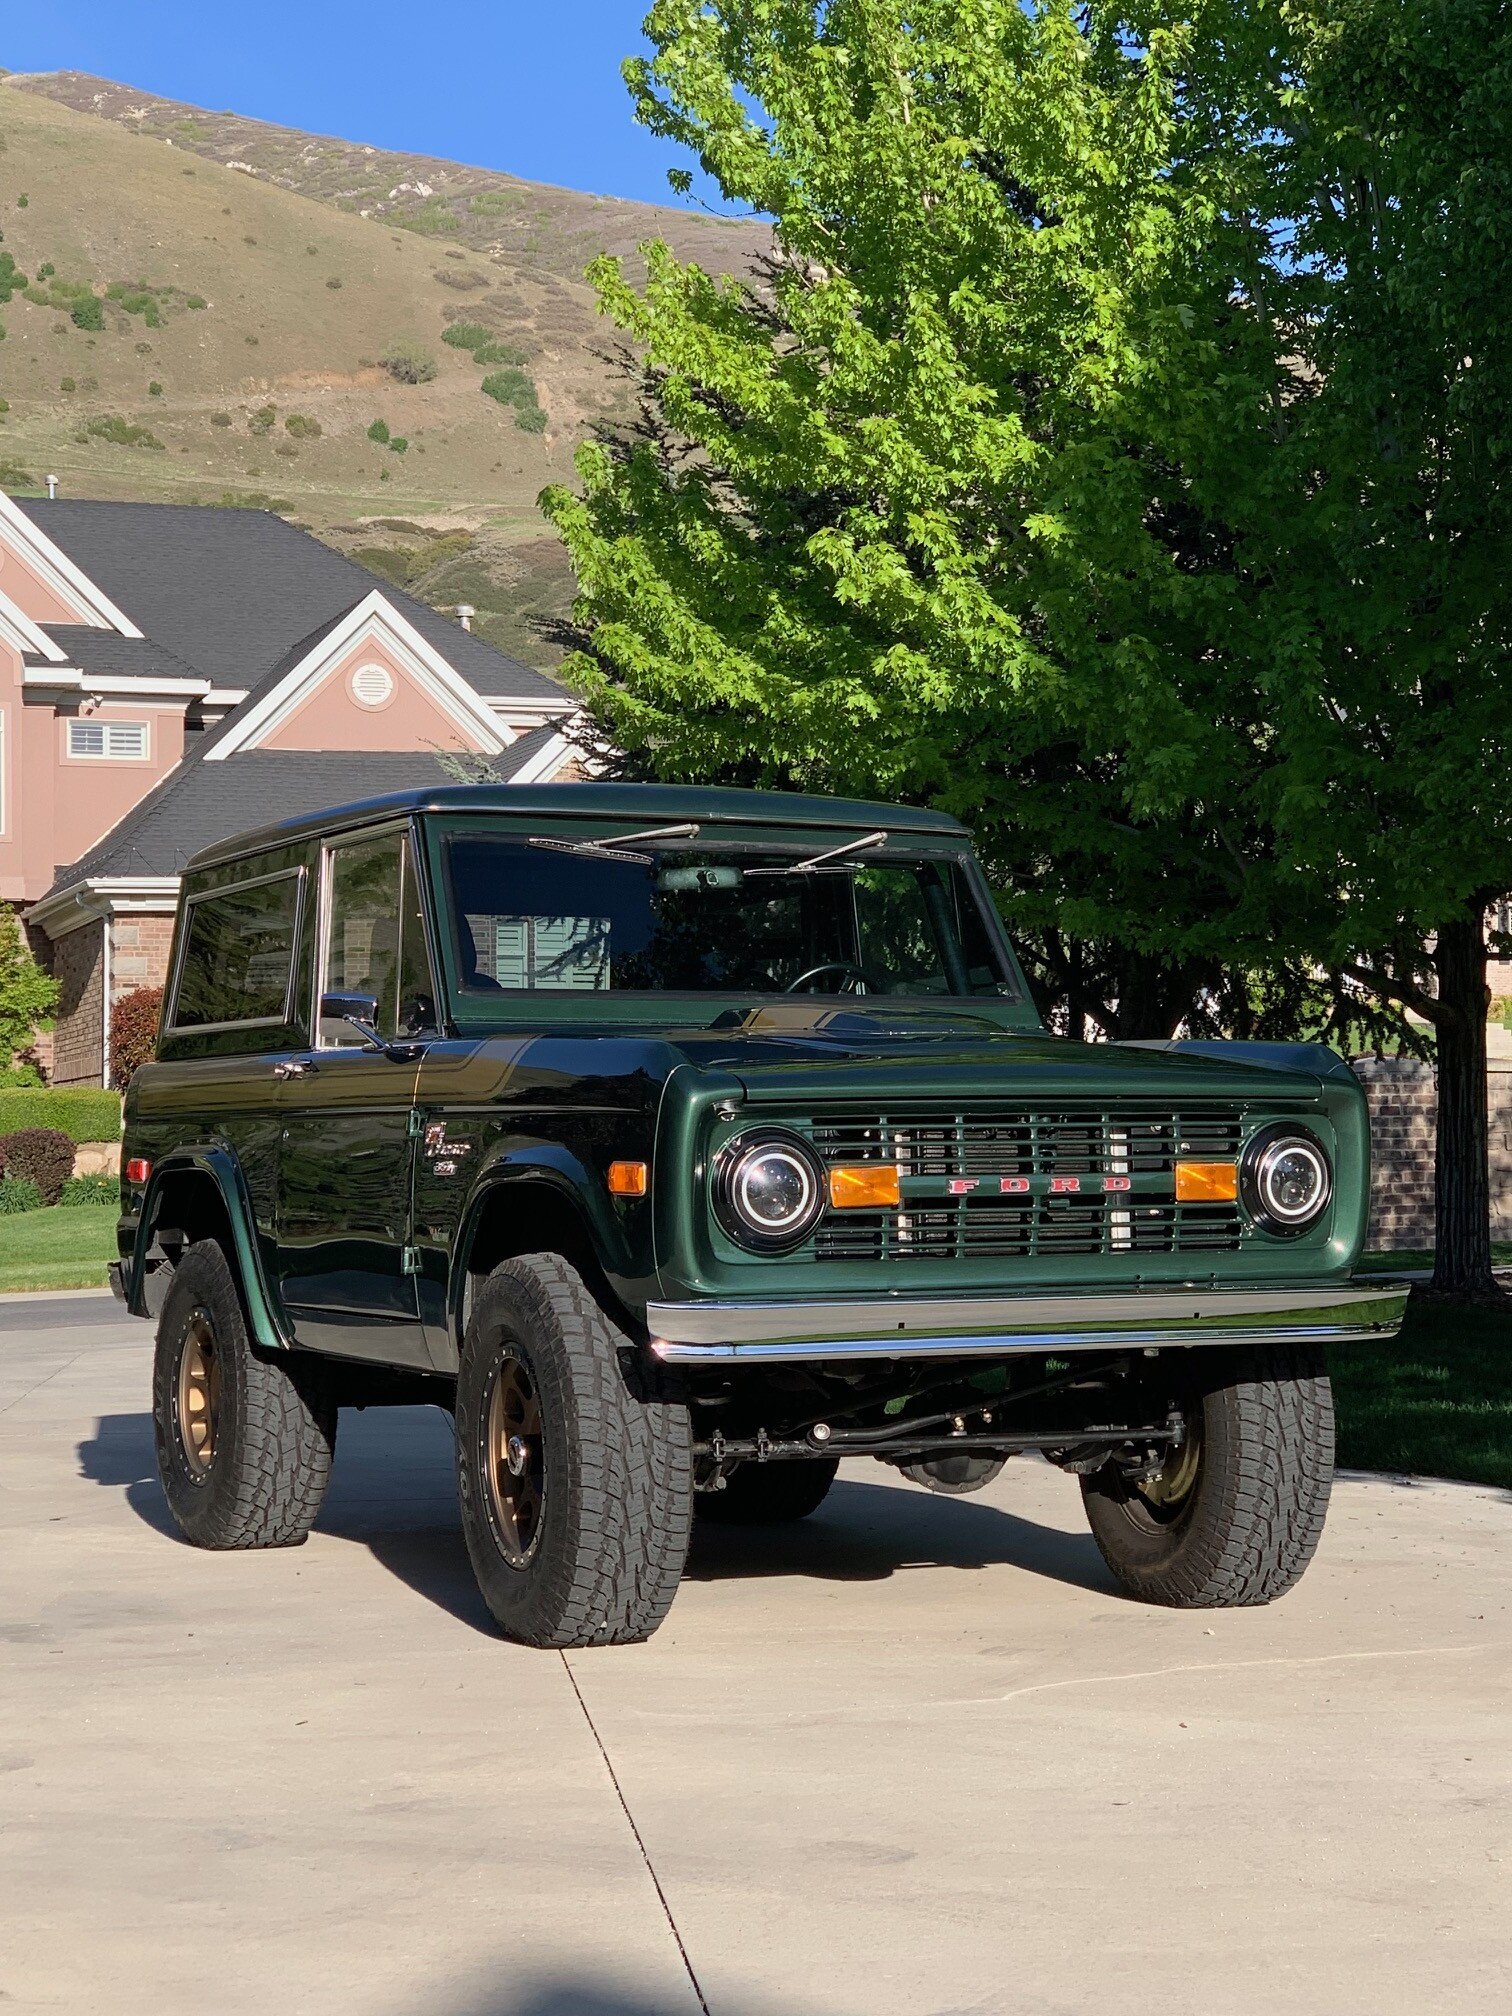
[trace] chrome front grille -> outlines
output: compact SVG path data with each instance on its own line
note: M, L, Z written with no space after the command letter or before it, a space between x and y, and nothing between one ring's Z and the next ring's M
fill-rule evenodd
M830 1211L815 1236L814 1256L821 1261L893 1259L1032 1259L1092 1255L1213 1254L1238 1250L1241 1228L1240 1208L1232 1203L1176 1204L1173 1177L1177 1157L1230 1162L1239 1156L1242 1116L1233 1108L1192 1107L1176 1112L1058 1107L1052 1109L947 1111L899 1109L885 1114L818 1113L804 1128L825 1163L896 1163L906 1188L901 1209L881 1211Z

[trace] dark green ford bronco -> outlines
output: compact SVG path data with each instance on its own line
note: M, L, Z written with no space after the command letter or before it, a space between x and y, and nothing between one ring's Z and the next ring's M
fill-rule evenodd
M1367 1220L1368 1129L1362 1091L1328 1051L1248 1045L1087 1046L1046 1036L961 827L917 810L755 793L586 784L545 788L449 787L345 808L219 844L187 870L156 1062L133 1078L127 1100L117 1289L134 1314L158 1317L153 1406L162 1485L185 1535L211 1548L299 1542L319 1514L341 1406L433 1401L454 1413L462 1523L484 1600L506 1634L539 1646L643 1639L672 1604L694 1521L798 1519L819 1507L843 1457L870 1455L939 1492L980 1489L1011 1455L1035 1450L1079 1478L1093 1532L1113 1575L1134 1594L1173 1605L1255 1604L1289 1588L1315 1549L1329 1496L1333 1431L1325 1343L1397 1327L1403 1295L1351 1281Z

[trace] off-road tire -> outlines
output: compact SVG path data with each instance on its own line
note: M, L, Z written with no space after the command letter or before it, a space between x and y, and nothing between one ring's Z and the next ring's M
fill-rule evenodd
M153 1375L153 1413L158 1473L175 1522L188 1540L207 1549L269 1548L302 1544L315 1522L328 1482L335 1444L337 1415L319 1365L261 1352L252 1345L231 1268L218 1242L207 1240L192 1244L175 1270L159 1317ZM199 1473L188 1454L179 1419L179 1366L186 1336L196 1317L208 1322L220 1368L213 1460Z
M711 1523L729 1525L770 1525L795 1522L811 1515L824 1501L839 1469L838 1459L799 1459L740 1463L721 1490L699 1492L694 1503L697 1514Z
M1313 1556L1324 1526L1334 1471L1334 1410L1323 1354L1316 1345L1266 1347L1227 1355L1185 1401L1201 1438L1196 1479L1176 1513L1155 1517L1142 1494L1110 1465L1081 1481L1091 1531L1106 1563L1124 1589L1146 1601L1181 1608L1254 1606L1271 1601L1293 1587ZM1193 1368L1200 1379L1207 1352L1192 1352Z
M576 1271L558 1254L540 1253L503 1261L476 1291L464 1341L456 1399L459 1498L467 1547L484 1601L505 1635L532 1646L555 1649L638 1642L650 1636L667 1614L681 1578L691 1532L693 1456L689 1409L641 1390L636 1347L606 1316ZM512 1359L524 1367L539 1402L540 1509L534 1544L521 1566L508 1560L496 1527L487 1473L490 1400L501 1367Z

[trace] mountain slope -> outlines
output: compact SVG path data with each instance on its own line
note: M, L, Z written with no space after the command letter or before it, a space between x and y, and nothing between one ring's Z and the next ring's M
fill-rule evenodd
M0 81L0 488L24 488L55 472L63 494L186 502L267 501L386 570L441 607L472 601L484 632L540 663L553 655L533 629L566 605L567 570L533 510L542 483L565 475L583 432L626 409L627 384L606 356L613 342L579 269L599 247L622 250L663 227L686 256L742 268L761 242L755 229L599 199L193 111L94 80L66 75ZM7 254L27 283L23 292L4 278ZM521 214L479 205L504 194Z

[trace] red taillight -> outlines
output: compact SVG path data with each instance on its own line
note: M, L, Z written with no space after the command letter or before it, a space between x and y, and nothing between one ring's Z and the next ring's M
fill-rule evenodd
M125 1173L128 1182L134 1185L145 1184L151 1174L152 1164L148 1159L138 1157L129 1159L125 1166Z

